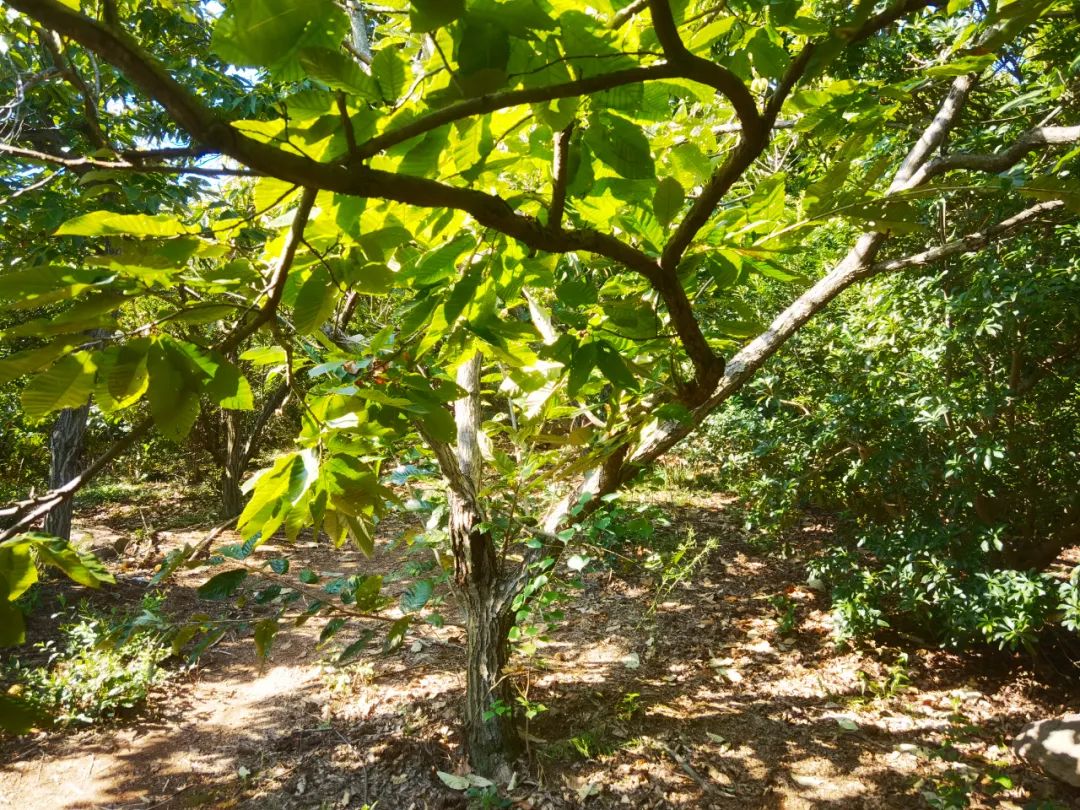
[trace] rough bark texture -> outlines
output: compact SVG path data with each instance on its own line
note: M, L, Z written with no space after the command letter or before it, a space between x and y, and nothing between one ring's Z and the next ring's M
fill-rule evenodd
M89 412L89 404L80 407L61 411L56 421L50 437L50 470L49 481L50 489L56 489L66 484L78 475L83 441ZM71 497L66 497L51 509L45 517L44 532L70 540L73 508Z
M240 483L248 461L243 452L243 443L240 436L241 424L241 414L237 411L228 410L222 412L223 461L220 478L220 494L223 512L227 515L239 514L242 510L244 501Z
M456 464L460 473L450 495L449 533L455 561L455 582L464 600L467 617L467 684L464 722L467 748L472 766L487 776L501 779L510 778L509 762L520 752L520 741L514 721L512 684L502 675L509 656L508 634L514 620L508 604L503 598L494 540L489 533L478 529L484 520L478 498L481 458L479 445L480 405L479 381L482 359L479 353L460 367L456 382L467 394L455 403L455 420L457 428Z

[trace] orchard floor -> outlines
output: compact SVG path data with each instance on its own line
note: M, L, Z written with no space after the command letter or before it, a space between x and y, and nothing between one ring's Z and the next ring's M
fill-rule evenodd
M657 582L642 569L588 573L580 598L570 602L565 621L535 658L514 660L514 678L531 700L547 707L528 727L528 749L513 785L500 793L514 808L757 808L1080 807L1080 798L1015 760L1005 744L1025 722L1079 707L1080 693L1061 680L1036 679L1022 657L964 658L908 645L840 651L832 644L826 599L805 587L801 560L813 550L820 526L795 535L793 555L758 555L741 540L725 498L660 495L672 523L666 532L720 541L704 565L654 602ZM206 653L196 669L175 676L137 717L83 731L47 732L0 741L0 806L30 810L89 808L362 808L365 804L380 810L467 807L468 798L443 783L436 773L465 774L457 722L463 691L463 638L448 604L446 628L413 628L399 651L336 670L315 646L325 618L279 632L269 662L259 665L250 638L228 636ZM78 527L98 549L111 550L120 585L91 597L102 605L139 604L149 573L169 548L199 541L206 529L146 530L145 511L101 507L83 513ZM399 551L379 551L373 559L301 543L292 564L324 572L389 573L400 565ZM174 619L209 610L240 617L234 603L200 601L193 590L207 577L205 571L178 576L170 584L166 610ZM159 522L166 524L186 508L177 503Z

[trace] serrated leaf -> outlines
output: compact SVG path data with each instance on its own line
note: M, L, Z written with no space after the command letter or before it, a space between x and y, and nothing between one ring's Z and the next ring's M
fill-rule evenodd
M392 104L400 97L405 87L406 79L405 64L399 56L397 48L391 47L385 47L375 52L371 66L371 74L374 78L384 101Z
M181 441L187 436L197 419L200 408L200 391L182 354L170 345L161 341L154 341L148 350L147 367L149 378L147 393L151 414L158 429L165 437L175 441Z
M78 216L63 223L54 233L58 236L108 236L167 237L187 235L192 232L174 216L166 214L154 215L132 214L123 214L106 211L97 211Z
M665 226L671 223L678 214L685 199L685 193L680 183L674 177L665 177L658 185L653 200L653 211L660 223Z
M269 654L272 646L273 640L279 629L278 621L269 618L260 621L255 625L254 640L257 656L260 660L265 661Z
M595 156L624 178L631 179L653 179L655 175L655 168L652 160L649 142L640 127L621 117L608 113L591 116L585 135L585 140Z
M403 593L401 599L401 603L403 610L415 612L420 610L427 604L434 592L434 588L433 584L430 580L424 579L416 582Z
M237 590L248 575L248 571L242 568L223 572L216 575L198 588L197 592L200 597L207 600L223 600L228 598Z
M50 364L55 359L74 347L69 338L64 338L42 347L20 351L0 359L0 384L6 383L25 375L39 370Z
M327 270L320 266L315 268L301 286L297 294L293 308L293 322L298 334L309 334L321 326L333 311L336 298L336 288Z
M115 579L95 556L87 552L82 552L73 547L68 541L44 535L31 534L26 536L36 539L35 546L39 561L57 568L74 581L87 587L97 588L104 584L115 584Z
M86 352L78 352L61 358L53 366L30 381L21 393L20 400L24 411L29 418L39 418L51 412L67 408L76 408L86 403L92 393L96 370L90 354Z

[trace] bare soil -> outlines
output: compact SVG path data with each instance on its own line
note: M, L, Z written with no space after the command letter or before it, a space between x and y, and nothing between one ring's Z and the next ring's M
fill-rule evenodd
M518 808L733 808L1080 807L1079 796L1015 759L1006 744L1024 723L1080 707L1080 695L1069 678L1036 678L1027 658L1004 654L958 656L908 643L837 649L825 596L805 587L804 560L814 553L822 527L810 523L792 537L792 555L758 554L743 541L724 497L660 498L672 524L665 533L719 539L719 546L693 575L657 598L656 579L638 566L623 562L586 574L564 622L534 656L515 656L512 677L530 701L546 706L527 726L528 750L511 787L500 789L503 805ZM0 807L56 810L82 808L377 808L383 810L468 807L471 799L444 784L436 773L467 774L457 723L463 692L464 641L452 603L445 606L446 627L413 626L400 650L339 669L316 644L325 618L280 631L268 663L259 663L250 636L232 632L205 654L196 668L176 673L138 716L87 730L46 731L0 741ZM202 539L197 529L148 530L145 517L132 510L99 508L83 515L78 527L116 570L120 585L98 594L65 585L71 599L86 596L103 605L139 604L147 578L169 549ZM391 573L401 566L403 547L382 548L373 559L304 542L292 550L293 566L338 573ZM200 600L193 590L208 576L205 571L180 574L168 585L167 613L178 621L201 612L249 619L259 608ZM43 615L30 625L38 640L56 630ZM158 516L161 525L183 523L174 513Z

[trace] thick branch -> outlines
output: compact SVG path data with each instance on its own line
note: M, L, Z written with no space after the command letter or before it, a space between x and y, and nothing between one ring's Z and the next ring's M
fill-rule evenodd
M245 136L216 115L195 96L169 76L163 67L123 33L107 28L55 0L12 0L10 4L114 63L141 90L160 103L197 142L229 156L254 170L298 185L366 198L380 198L428 208L451 208L468 212L479 222L539 250L556 253L582 250L607 257L645 274L656 265L646 254L608 234L589 229L562 231L543 226L533 218L516 213L502 198L475 190L447 185L433 180L355 166L346 169L338 165L320 163ZM515 103L556 98L568 93L589 92L635 81L677 75L669 65L623 71L619 83L612 83L613 74L585 79L558 87L516 91ZM442 115L455 108L455 117L484 111L495 96L506 99L507 93L465 101L432 115Z
M681 75L674 65L662 63L650 66L630 68L552 85L503 91L467 99L419 117L407 124L376 136L358 146L358 158L371 157L391 147L455 121L511 107L591 94L626 85L661 79L674 78Z
M735 74L721 65L692 53L688 50L679 35L668 0L650 0L649 5L655 30L665 56L671 65L677 66L680 75L712 87L728 99L741 123L745 137L756 138L767 134L768 129L765 125L749 90Z
M955 170L973 171L996 174L1006 171L1032 152L1046 146L1070 145L1080 142L1080 125L1076 126L1052 126L1038 127L1028 130L1013 144L1007 148L992 154L955 153L941 157L924 165L912 178L913 185L919 185L934 177Z
M215 168L194 166L181 166L162 164L149 164L121 161L110 161L86 157L70 158L45 152L0 143L0 153L5 153L24 158L33 162L58 166L76 171L93 169L116 170L144 173L188 174L211 177L224 176L261 176L262 173L244 169Z
M884 273L895 272L915 267L922 267L949 257L979 250L998 238L1009 233L1047 213L1064 208L1065 204L1059 200L1049 200L1030 207L982 231L972 233L943 245L915 254L904 257L876 263L857 274L855 278L863 278Z

